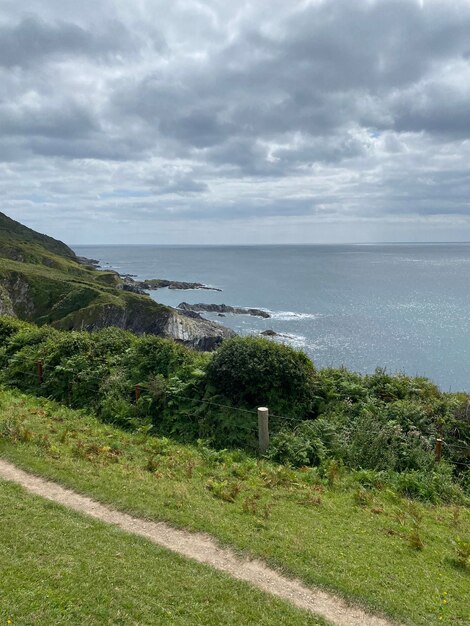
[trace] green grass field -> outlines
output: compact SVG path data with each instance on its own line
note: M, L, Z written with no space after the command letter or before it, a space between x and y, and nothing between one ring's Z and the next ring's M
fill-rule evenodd
M23 626L94 625L195 625L267 625L318 626L325 623L263 593L203 566L181 558L146 541L67 510L50 502L27 494L19 487L0 481L0 623Z
M208 532L237 550L261 557L285 572L299 577L307 583L320 585L377 612L381 612L410 625L467 624L470 620L470 574L468 565L459 564L458 541L470 537L470 512L466 507L426 505L404 499L384 488L367 489L357 483L353 474L342 475L335 467L321 481L314 470L297 471L254 459L237 452L216 452L209 449L178 445L167 440L148 437L143 433L130 434L100 423L94 418L50 402L3 390L0 394L0 455L28 469L129 512L155 520L164 520L176 526Z

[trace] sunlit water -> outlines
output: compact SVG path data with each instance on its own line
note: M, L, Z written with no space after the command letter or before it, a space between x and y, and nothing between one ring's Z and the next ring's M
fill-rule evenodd
M221 288L224 292L160 290L150 293L157 301L173 306L183 302L223 303L235 306L263 308L272 313L272 319L235 315L205 315L243 334L256 334L268 328L289 336L284 341L304 350L318 366L343 365L360 372L372 372L378 365L389 370L429 376L445 390L470 390L470 244L395 245L259 246L76 246L77 254L99 259L103 266L143 278L164 278L204 283Z

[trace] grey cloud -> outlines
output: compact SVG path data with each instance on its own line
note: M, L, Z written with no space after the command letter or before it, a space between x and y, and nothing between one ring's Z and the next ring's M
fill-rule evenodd
M163 221L174 220L176 216L180 219L219 220L226 222L241 219L248 219L256 216L293 217L313 215L320 205L331 202L328 197L308 197L292 198L288 200L266 199L261 198L232 200L227 202L217 201L195 207L192 203L179 199L168 201L151 200L146 202L132 202L123 209L124 214L129 213L144 220L151 221L155 219Z
M0 104L0 132L6 136L17 135L23 135L27 137L39 136L60 138L68 140L89 135L92 132L98 130L99 125L90 112L83 106L68 102L58 105L48 102L40 106L15 106Z
M398 131L411 131L418 132L423 131L433 134L465 139L470 136L470 89L468 81L470 77L470 67L454 85L444 81L435 81L409 89L392 99L392 109L394 113L394 128Z
M33 15L24 18L16 24L7 23L0 26L0 65L7 67L37 65L43 58L77 55L85 55L99 58L122 50L131 49L134 45L129 33L123 25L116 21L109 21L102 30L87 30L76 24L59 21L48 23Z
M118 211L141 211L150 220L175 220L286 219L378 219L382 216L462 216L469 212L468 195L470 67L470 6L466 0L451 2L407 0L326 0L301 3L240 1L240 3L145 0L135 6L121 0L66 4L56 0L24 0L24 9L8 1L0 12L0 163L0 181L7 181L6 208L26 206L27 198L14 192L21 173L26 173L28 186L39 188L49 211L59 210L70 193L70 214L78 203L87 215L97 211L111 221Z
M178 195L199 194L209 191L209 187L207 183L197 180L188 174L180 174L170 174L167 176L155 176L149 179L150 187L156 195L170 195L174 194Z
M260 139L271 139L283 134L297 132L321 138L332 135L331 144L340 145L349 129L357 124L380 129L413 130L432 129L432 117L444 119L446 112L433 111L432 97L430 111L425 112L430 123L419 125L420 112L405 102L406 117L397 105L395 95L426 76L437 65L447 63L450 58L462 58L467 53L470 24L470 8L464 4L445 10L437 3L423 6L407 0L353 3L342 0L331 0L296 11L275 34L250 28L217 54L187 68L177 66L174 74L144 79L117 96L124 113L137 115L186 149L217 147L211 154L228 155L228 166L239 160L233 149L243 136L254 144L239 155L248 159L245 171L250 169L250 152L257 152L256 142ZM327 161L343 159L343 150L323 149ZM464 127L465 113L463 105L460 114ZM268 175L274 168L267 166Z

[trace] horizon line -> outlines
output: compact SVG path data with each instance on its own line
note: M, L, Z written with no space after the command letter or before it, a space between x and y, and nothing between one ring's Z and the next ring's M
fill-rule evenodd
M143 247L157 246L160 247L170 247L174 246L187 247L225 247L274 246L278 247L289 246L341 246L394 245L453 245L470 244L470 240L454 241L446 241L385 241L363 242L335 242L323 243L319 242L303 243L290 242L286 243L188 243L68 243L69 247L77 246L82 247L95 246L104 247L108 246Z

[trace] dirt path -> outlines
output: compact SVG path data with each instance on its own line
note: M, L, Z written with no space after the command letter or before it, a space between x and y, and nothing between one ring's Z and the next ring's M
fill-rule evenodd
M85 496L64 488L57 484L27 473L8 462L0 459L0 478L17 483L29 492L60 504L81 513L114 525L127 532L142 536L154 543L186 557L211 566L235 578L248 582L262 590L289 602L297 607L321 616L331 623L338 626L392 626L392 622L380 617L374 616L357 607L351 606L341 599L319 589L306 587L300 581L289 579L257 560L241 559L230 550L219 546L215 540L208 535L175 529L164 523L157 523L134 517L113 509Z

